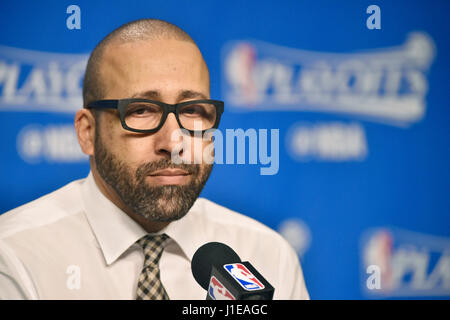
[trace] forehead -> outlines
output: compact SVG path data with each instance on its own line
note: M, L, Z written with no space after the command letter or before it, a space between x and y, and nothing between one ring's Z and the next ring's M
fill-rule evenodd
M150 40L109 44L105 49L100 65L100 79L108 99L119 99L134 96L140 92L154 91L159 92L161 96L170 96L172 92L188 91L199 92L209 97L209 76L206 64L199 50L195 44L186 41L170 39Z

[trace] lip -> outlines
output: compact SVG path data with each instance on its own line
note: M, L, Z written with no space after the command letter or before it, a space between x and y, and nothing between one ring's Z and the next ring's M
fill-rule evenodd
M181 176L189 175L189 172L186 171L181 169L161 169L163 170L158 170L154 172L151 173L150 176L178 176L183 175Z

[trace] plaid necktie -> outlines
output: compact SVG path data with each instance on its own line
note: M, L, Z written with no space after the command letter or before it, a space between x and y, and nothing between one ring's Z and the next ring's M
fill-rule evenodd
M138 280L137 293L136 300L169 300L168 295L161 282L160 278L159 261L165 246L170 238L165 233L160 235L147 235L138 240L137 243L143 248L145 259L143 268Z

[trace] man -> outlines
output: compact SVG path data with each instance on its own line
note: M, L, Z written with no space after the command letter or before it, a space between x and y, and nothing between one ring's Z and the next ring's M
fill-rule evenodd
M13 299L205 299L206 293L195 281L191 273L190 262L196 250L205 243L215 241L227 244L245 261L250 261L275 288L274 299L309 299L297 256L288 244L275 232L255 221L212 202L198 197L212 170L212 164L204 161L203 155L182 147L172 133L182 129L184 142L201 143L202 151L211 145L211 140L198 138L194 133L217 128L223 108L222 102L210 99L208 70L202 55L191 37L174 25L160 20L145 19L129 23L115 30L99 43L91 55L86 70L83 87L84 108L75 113L75 127L82 151L90 157L91 172L86 179L75 181L54 192L0 216L0 298ZM180 163L174 161L174 154L184 160Z

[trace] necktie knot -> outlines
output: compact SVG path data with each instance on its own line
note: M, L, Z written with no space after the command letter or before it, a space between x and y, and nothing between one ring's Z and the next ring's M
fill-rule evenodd
M144 268L157 266L161 257L163 251L169 239L169 237L165 234L158 235L147 235L138 240L137 242L143 249L145 259L144 262Z

